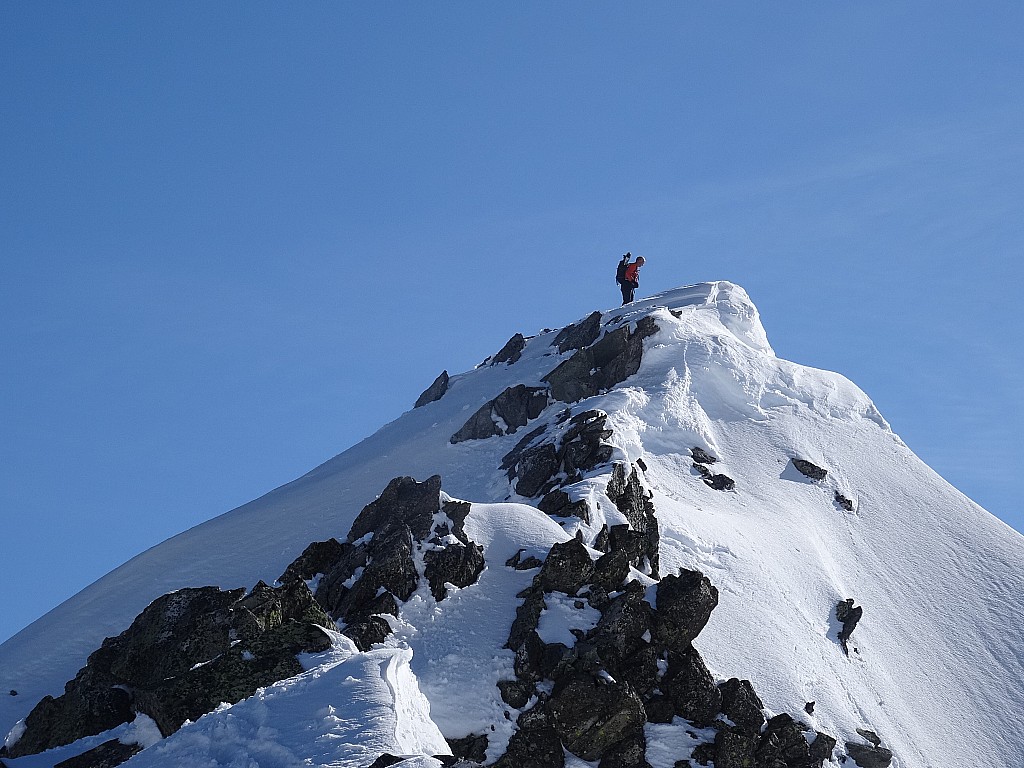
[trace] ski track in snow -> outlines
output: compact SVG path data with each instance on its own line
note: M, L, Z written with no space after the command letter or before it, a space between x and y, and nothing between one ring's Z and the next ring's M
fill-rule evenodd
M608 413L616 460L644 460L660 524L662 574L683 567L703 570L720 591L720 604L696 644L715 676L749 678L770 712L787 711L841 740L861 741L856 728L871 728L895 754L894 767L1017 766L1024 747L1019 721L1024 710L1024 540L930 471L898 438L866 395L844 377L775 358L754 307L740 287L720 281L678 289L604 314L608 330L653 312L660 331L646 340L641 371L609 393L572 405L573 413L597 407ZM516 503L499 462L528 430L567 407L553 403L537 421L511 435L451 445L448 440L481 405L518 382L533 387L562 360L548 331L530 339L520 360L452 376L443 399L406 413L367 439L287 486L169 540L126 563L0 646L0 689L20 692L0 699L0 728L11 729L44 694L58 695L105 636L119 634L148 603L169 590L206 583L231 588L273 581L310 541L344 537L357 513L394 477L442 475L444 492L474 504L466 523L468 536L485 547L486 568L477 584L455 591L438 604L424 587L405 603L386 644L361 655L340 635L331 651L304 659L308 671L199 719L168 739L152 743L127 765L220 767L365 766L380 752L427 755L448 753L445 738L487 732L491 760L504 752L516 714L501 701L495 682L512 676L512 654L504 647L521 591L536 573L503 566L517 550L542 558L553 543L621 519L603 492L606 477L589 477L579 490L596 508L592 525L560 524L532 507ZM648 758L654 768L669 768L698 743L680 720L647 726ZM147 724L140 722L50 753L7 761L11 768L44 768L110 738L142 738ZM552 642L593 620L585 611L552 599L542 620ZM689 450L696 445L719 458L713 469L736 480L734 491L712 491L692 468ZM847 597L865 608L846 657L838 644L834 605ZM797 456L829 470L824 481L809 481L792 467ZM851 513L834 502L836 492L855 502ZM803 712L807 701L816 701L813 717ZM415 764L435 766L437 761L423 756ZM570 768L586 764L568 754Z

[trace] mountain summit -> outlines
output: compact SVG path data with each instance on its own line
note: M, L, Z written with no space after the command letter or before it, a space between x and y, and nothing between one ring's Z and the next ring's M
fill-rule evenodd
M497 764L501 768L739 766L770 768L852 765L921 768L1018 765L1023 749L1024 538L956 491L910 452L864 393L842 376L778 359L745 290L722 281L681 288L529 337L518 334L472 372L438 375L409 412L300 479L138 555L0 646L0 727L9 732L0 760L10 768L128 766L417 766Z

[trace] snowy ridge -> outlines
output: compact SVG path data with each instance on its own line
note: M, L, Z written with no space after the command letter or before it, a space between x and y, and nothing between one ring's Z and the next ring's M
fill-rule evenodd
M777 359L755 309L743 289L725 281L681 288L601 315L605 330L652 315L659 331L645 340L641 370L617 387L572 406L574 414L593 408L607 413L615 460L642 461L658 517L662 574L684 567L703 571L721 592L719 606L695 644L716 676L750 678L769 711L795 713L816 702L806 722L843 740L857 740L858 727L877 732L902 768L1015 765L1024 747L1018 723L1024 708L1024 539L945 483L901 442L866 395L844 377ZM513 434L452 444L449 439L479 407L512 385L543 386L543 378L572 352L559 354L548 331L528 339L520 359L455 375L442 399L405 413L371 437L290 484L159 545L123 565L0 646L0 687L20 693L0 699L0 730L9 731L43 695L58 695L105 636L116 635L152 600L170 590L210 583L230 589L274 580L310 541L343 536L360 510L395 476L441 476L446 494L472 503L466 532L484 548L486 567L478 582L438 602L423 588L404 604L386 645L360 655L342 638L320 659L306 659L307 673L267 688L249 699L211 714L132 758L129 765L313 765L366 766L369 753L447 755L448 740L489 731L488 759L500 757L514 728L495 683L511 676L512 654L504 646L520 593L532 576L501 565L518 550L542 559L550 547L582 531L588 540L621 517L605 493L609 475L597 471L575 487L595 511L590 522L549 517L512 492L501 459L534 424ZM684 724L647 725L648 755L652 768L670 768L689 748ZM847 657L838 645L835 604L850 597L865 609ZM731 491L714 490L702 481L689 455L696 446L719 459L713 466L736 482ZM543 629L556 635L588 617L552 604ZM73 753L61 752L6 761L15 768L51 765ZM814 482L794 469L796 457L828 470L826 478ZM549 424L567 406L554 402L535 421Z

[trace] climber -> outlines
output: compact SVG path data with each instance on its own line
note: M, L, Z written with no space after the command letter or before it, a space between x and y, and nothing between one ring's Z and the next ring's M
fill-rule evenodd
M639 269L644 265L645 261L644 256L639 256L631 263L627 263L623 272L623 278L619 282L623 298L623 305L631 303L634 299L634 293L639 285ZM625 261L630 254L627 253L623 260Z

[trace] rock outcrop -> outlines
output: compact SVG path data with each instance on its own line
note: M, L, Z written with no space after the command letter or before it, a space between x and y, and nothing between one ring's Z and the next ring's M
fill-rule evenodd
M791 460L794 467L804 476L816 481L824 480L827 476L828 472L827 470L816 465L809 461L799 458L792 458Z
M426 390L420 395L413 408L418 408L435 401L439 400L447 392L449 384L449 374L445 369Z
M582 479L584 474L606 464L611 458L614 448L605 442L612 434L606 427L607 414L596 410L589 410L570 417L568 409L551 426L544 426L529 433L503 458L501 468L506 470L516 492L523 497L532 498L546 494L558 487L565 487Z
M617 584L614 592L600 582L602 556L593 564L593 553L577 539L553 546L517 611L507 646L515 652L515 679L498 683L503 701L520 712L506 754L495 764L504 767L556 768L565 764L562 749L605 768L635 768L646 766L645 723L669 721L682 716L699 728L714 727L718 735L693 751L697 763L752 768L817 768L831 756L836 740L820 733L810 742L804 735L805 727L786 714L767 720L760 700L749 681L733 678L717 686L693 644L717 604L718 592L703 573L685 570L665 577L648 589L635 580ZM594 629L576 632L572 648L560 643L545 644L537 631L549 594L566 593L601 612Z
M552 397L563 402L572 403L608 390L639 371L643 350L643 340L657 332L658 328L652 317L646 316L636 323L634 330L628 324L606 333L591 346L582 347L543 378L550 384Z
M7 750L12 757L33 754L102 732L134 719L137 712L151 716L165 736L175 732L187 720L194 720L224 702L236 702L254 693L257 689L303 671L295 655L325 650L331 643L321 628L333 625L302 580L274 589L261 582L248 593L243 589L223 591L215 587L187 588L156 599L120 636L106 639L59 698L45 697L27 717L23 736Z
M842 628L838 634L838 639L845 654L849 656L849 647L848 643L853 632L863 615L863 608L859 606L854 607L854 600L851 598L838 603L835 610L835 614L838 621L842 623Z
M486 403L451 437L450 442L455 444L469 440L476 440L513 433L533 419L537 418L549 403L549 392L547 388L516 385L505 390L494 399Z

